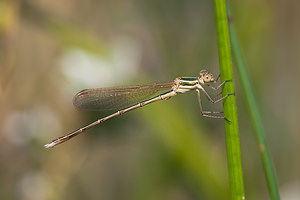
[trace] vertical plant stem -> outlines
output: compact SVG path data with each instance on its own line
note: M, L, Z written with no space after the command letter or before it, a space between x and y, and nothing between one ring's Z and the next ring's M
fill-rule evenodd
M259 109L256 102L254 94L246 68L246 67L241 51L239 43L234 26L232 23L229 24L232 48L233 55L235 59L236 66L240 77L242 86L245 93L245 97L248 107L249 114L254 128L257 143L260 150L261 156L262 161L267 183L271 199L274 200L279 200L280 198L274 168L272 164L272 160L268 149L263 124L260 116Z
M223 101L224 115L231 122L225 121L226 140L227 150L227 156L229 175L230 184L231 200L238 200L245 199L244 194L244 189L242 169L239 136L239 135L236 104L235 95L230 95ZM218 43L218 47L220 67L221 77L222 81L227 80L232 80L224 85L223 91L223 95L234 93L234 88L233 75L232 64L229 35L227 15L226 2L225 0L214 0L215 11L216 25Z

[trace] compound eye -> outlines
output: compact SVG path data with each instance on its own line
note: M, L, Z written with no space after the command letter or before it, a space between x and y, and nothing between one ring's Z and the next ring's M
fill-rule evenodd
M200 76L203 76L208 73L207 70L204 69L200 71Z
M204 75L204 82L210 82L212 78L210 74L208 74L208 73Z

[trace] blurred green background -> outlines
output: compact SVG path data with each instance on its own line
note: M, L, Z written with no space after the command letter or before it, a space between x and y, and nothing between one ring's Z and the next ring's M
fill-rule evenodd
M59 1L43 0L0 0L0 161L0 199L55 199L158 200L229 199L224 125L222 120L202 118L199 111L195 92L150 105L108 121L53 149L44 149L43 145L54 139L111 113L78 111L72 107L72 99L76 92L86 88L139 84L160 81L169 81L182 76L196 76L204 67L217 76L219 72L213 2L192 0L151 0L79 1L63 0ZM266 130L268 142L275 166L282 199L300 199L299 120L300 107L297 102L300 96L299 84L300 44L300 3L296 1L267 1L251 0L243 1L231 0L232 19L238 32ZM241 146L246 196L250 199L269 199L258 150L237 76L235 80L240 128ZM206 110L222 110L220 105L213 106L207 101L203 101Z

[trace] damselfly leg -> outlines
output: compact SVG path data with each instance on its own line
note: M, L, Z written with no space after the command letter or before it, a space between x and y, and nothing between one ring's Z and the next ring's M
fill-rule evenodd
M207 87L208 85L211 89L216 90L220 89L225 83L230 81L232 80L226 80L224 81L216 87L210 86L212 85L207 84ZM214 81L214 83L215 83L215 82Z
M230 121L225 117L223 116L219 116L216 114L223 114L223 111L203 111L201 103L201 98L199 89L196 90L197 94L199 107L201 115L206 117L215 118L222 118L228 120L226 121ZM220 94L221 92L214 97L211 97L206 91L203 87L201 88L200 88L203 92L210 102L214 104L219 102L224 99L230 95L234 94L235 93L231 93L224 96L218 99L217 98ZM215 90L221 89L220 88L227 82L232 80L226 80L224 81L216 87L214 87L210 85L206 84L212 89ZM220 76L218 76L217 80L218 80ZM214 83L216 82L215 80ZM214 115L215 114L217 115Z

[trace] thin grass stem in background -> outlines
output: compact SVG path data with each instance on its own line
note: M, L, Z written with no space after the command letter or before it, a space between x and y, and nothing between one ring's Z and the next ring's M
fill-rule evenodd
M263 166L266 180L268 187L271 200L279 200L280 198L278 187L276 179L275 172L272 162L271 156L269 152L266 140L265 132L263 124L260 115L258 106L256 102L254 93L251 84L247 71L245 63L242 54L237 35L236 34L235 28L231 20L229 24L231 42L233 55L238 72L241 82L248 108L249 114L255 133L256 139L260 152ZM229 12L229 16L231 19L230 12Z

